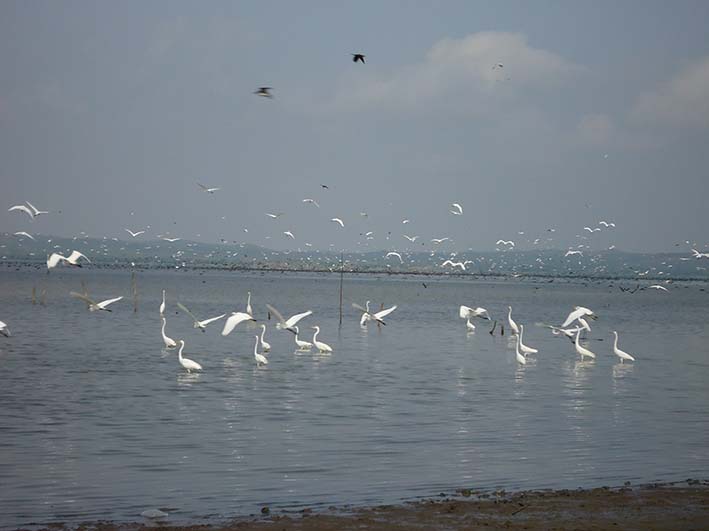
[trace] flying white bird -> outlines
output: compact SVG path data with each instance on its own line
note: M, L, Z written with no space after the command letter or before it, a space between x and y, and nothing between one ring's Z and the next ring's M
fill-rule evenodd
M583 256L583 255L582 251L573 250L569 250L565 253L564 257L566 257L574 255L578 255Z
M439 244L449 240L451 238L445 237L443 238L434 238L430 241L433 242L435 244Z
M401 261L399 262L403 264L403 260L401 256L398 252L388 252L385 257L386 258L390 258L388 257L392 256L396 257Z
M415 242L418 237L419 236L409 236L405 234L403 236L408 240L413 243Z
M298 350L304 351L309 350L314 346L311 342L300 340L298 336L299 332L299 328L296 326L294 326L295 334L295 342L298 347Z
M320 208L320 205L315 200L310 198L307 198L302 200L303 203L307 203L312 204L317 207Z
M575 342L575 346L576 352L581 356L582 361L584 357L589 357L595 359L596 355L592 352L584 347L580 345L579 341L580 335L580 330L576 332Z
M140 235L145 233L145 230L141 230L136 232L133 232L132 230L125 228L124 230L127 232L134 238Z
M511 240L505 240L499 239L498 241L497 239L496 245L508 245L513 247L515 246L515 242Z
M182 354L185 344L184 340L179 340L180 346L178 353L178 360L182 367L186 369L189 374L192 371L202 371L202 366L196 362L188 358L184 358Z
M107 306L122 299L122 296L102 301L98 303L86 296L86 295L71 291L70 295L76 298L78 298L86 302L90 311L106 311L111 312L112 310L108 309Z
M620 358L620 362L622 363L626 360L631 361L635 361L635 358L631 355L618 348L618 335L617 331L613 331L614 337L614 342L613 349L615 354Z
M30 234L24 231L19 231L14 233L15 236L20 236L27 237L33 240L35 240L35 238Z
M161 239L168 242L173 243L177 241L181 240L181 238L176 238L162 237Z
M10 337L11 335L9 329L5 323L1 321L0 322L0 334L4 335L6 337Z
M519 335L520 330L519 329L518 325L516 323L512 318L511 313L512 311L511 306L508 306L508 323L510 328L514 334Z
M383 325L387 325L383 320L383 318L393 312L397 308L397 304L391 307L380 311L375 313L370 313L369 308L369 300L366 303L366 308L361 306L356 303L352 303L353 307L363 312L363 314L360 320L360 324L364 325L370 320L374 320Z
M560 328L565 328L574 321L581 317L585 317L587 316L593 319L597 319L597 317L592 310L584 307L576 306L573 311L569 314L563 323Z
M197 184L204 192L212 194L215 192L220 190L220 188L218 187L208 187L204 185L201 183L197 182Z
M226 314L224 314L211 318L200 321L179 301L176 305L195 321L192 327L201 329L204 333L207 325L222 318L226 316Z
M79 263L79 259L84 258L88 263L92 263L87 257L77 250L73 250L69 257L65 257L58 253L53 253L48 257L47 264L47 268L51 269L57 266L59 262L65 262L77 267L81 267L83 266Z
M526 357L529 354L534 354L538 353L538 350L534 348L528 346L523 343L524 325L520 325L520 331L518 344L521 351Z
M616 226L615 223L611 222L606 222L605 220L601 220L600 222L599 220L599 225L603 225L605 227L614 227Z
M284 231L283 234L291 238L292 239L296 239L291 231Z
M29 201L25 201L25 204L31 209L33 217L36 217L43 214L47 214L50 212L46 211L43 211L39 210L35 207Z
M445 267L445 266L449 265L452 267L459 267L462 269L461 270L465 271L466 269L464 262L454 262L449 259L441 263L441 267Z
M453 209L449 211L452 214L457 215L461 215L463 214L463 210L461 205L457 203L453 203L452 205Z
M302 319L314 313L310 310L305 312L291 316L288 320L284 319L281 313L271 305L265 304L271 313L275 316L278 321L275 328L281 329L288 330L292 332L292 333L296 333L293 327Z
M226 336L230 334L234 329L238 325L243 322L248 321L256 321L251 314L243 312L232 312L232 314L226 319L221 335Z
M410 220L408 219L404 219L403 221L402 219L402 224L406 224L410 223Z
M343 221L339 218L331 218L330 221L333 222L337 223L342 227L344 227L344 225Z
M709 253L702 253L700 252L696 249L692 248L693 256L694 258L698 259L705 258L709 258Z
M254 352L254 358L258 367L262 365L266 365L269 363L268 362L267 358L258 352L259 337L257 334L255 337L256 343L255 341Z
M317 349L321 353L332 353L333 351L331 347L327 344L323 342L316 340L320 330L319 326L315 326L311 328L315 331L312 342Z
M14 205L7 210L10 211L18 211L25 212L32 220L35 217L33 211L29 209L26 205Z
M267 216L273 219L276 219L283 215L283 213L281 212L276 214L272 213L266 213Z
M476 318L474 317L490 320L489 314L487 310L481 307L472 308L462 305L459 308L459 317L462 319Z
M172 338L168 337L165 333L166 321L165 317L161 317L162 324L161 329L161 333L164 343L166 349L176 348L177 344Z
M653 285L649 286L650 289L661 290L667 292L668 292L668 289L663 286L659 285Z

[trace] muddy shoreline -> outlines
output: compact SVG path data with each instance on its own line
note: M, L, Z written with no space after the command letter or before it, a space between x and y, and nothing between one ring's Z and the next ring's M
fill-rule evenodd
M285 511L277 512L264 507L259 515L251 515L217 523L185 524L171 523L171 516L161 519L130 523L99 521L67 526L60 522L43 526L31 526L32 530L94 529L104 531L136 531L148 529L183 531L237 530L244 531L287 530L306 531L367 530L412 530L524 529L531 530L577 529L601 530L612 529L635 530L709 530L709 481L692 479L680 482L642 485L570 490L533 490L510 493L504 491L484 492L464 489L453 494L401 504L358 508L331 508L322 512L306 508L296 512Z

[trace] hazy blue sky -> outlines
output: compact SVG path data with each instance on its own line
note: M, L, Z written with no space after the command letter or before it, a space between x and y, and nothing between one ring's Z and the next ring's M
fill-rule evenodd
M420 235L415 248L435 237L452 237L450 248L489 250L498 238L511 239L527 249L535 237L558 249L583 244L632 250L669 250L688 239L703 248L709 241L709 31L708 1L472 2L369 1L343 2L13 1L0 1L0 178L2 186L1 231L128 237L123 228L148 229L144 239L166 234L209 241L238 240L285 249L305 246L402 250L413 247L401 234ZM53 213L33 221L6 208L25 199ZM616 228L590 234L582 229L603 219L616 222ZM261 84L275 87L273 101L251 94ZM196 181L223 188L213 196L199 191ZM368 64L353 64L350 52L365 52ZM463 204L463 217L448 212L451 202ZM316 198L322 208L300 203L306 197ZM344 229L328 221L334 215L345 220ZM265 212L285 212L278 221L268 219ZM366 231L374 231L375 240L363 240ZM296 235L294 241L281 234L288 229Z

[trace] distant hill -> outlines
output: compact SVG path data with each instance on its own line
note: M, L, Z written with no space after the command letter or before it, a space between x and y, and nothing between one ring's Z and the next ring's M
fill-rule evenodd
M466 251L454 253L426 252L400 253L401 258L383 251L344 254L345 271L469 275L617 278L645 280L682 279L709 280L709 259L694 259L690 253L629 253L617 250L611 250L566 256L566 250L543 250L480 252ZM341 254L329 251L308 250L292 251L276 251L250 244L213 244L182 240L176 242L85 238L69 238L35 235L35 240L0 233L0 263L5 265L32 264L43 267L48 255L53 252L68 254L75 248L88 256L95 267L184 268L200 268L317 271L339 271ZM464 265L444 265L445 260Z

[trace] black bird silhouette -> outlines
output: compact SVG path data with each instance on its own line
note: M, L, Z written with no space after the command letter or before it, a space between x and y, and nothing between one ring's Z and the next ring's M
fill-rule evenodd
M272 88L273 87L259 87L258 90L254 91L254 94L264 97L270 98L274 98L271 92Z
M329 187L327 185L323 184L321 184L321 187L324 189L329 189Z
M353 62L363 62L361 63L365 64L365 55L360 53L355 53L357 54L350 54L354 57L352 57Z

